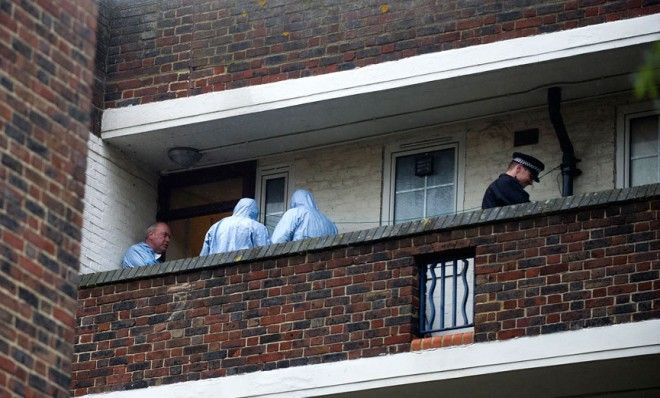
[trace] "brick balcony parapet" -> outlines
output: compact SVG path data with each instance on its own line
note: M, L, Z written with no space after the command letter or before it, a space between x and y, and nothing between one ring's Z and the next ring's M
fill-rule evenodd
M133 389L171 383L406 352L516 338L660 318L660 184L582 195L495 209L475 211L339 235L204 257L183 259L149 267L98 274L78 291L77 331L72 378L72 390L75 396L114 390ZM444 336L428 336L418 333L419 291L419 265L468 251L474 258L473 325L469 330L457 329Z
M660 184L651 184L643 186L587 193L571 196L483 210L482 209L418 220L401 224L376 227L371 229L347 232L338 235L285 243L200 257L180 259L153 266L122 269L98 273L85 274L81 276L79 287L84 288L112 283L156 276L164 276L188 271L246 262L267 260L285 256L300 255L316 251L345 247L416 235L428 232L448 231L457 228L476 227L481 225L516 220L544 215L548 216L558 214L571 209L586 209L629 201L646 200L660 196Z

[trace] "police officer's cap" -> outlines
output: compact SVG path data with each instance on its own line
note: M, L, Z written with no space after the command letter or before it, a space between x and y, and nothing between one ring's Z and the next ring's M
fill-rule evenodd
M535 182L539 182L538 174L543 171L545 167L543 162L532 156L518 152L514 152L512 156L512 161L520 164L530 171L532 177Z

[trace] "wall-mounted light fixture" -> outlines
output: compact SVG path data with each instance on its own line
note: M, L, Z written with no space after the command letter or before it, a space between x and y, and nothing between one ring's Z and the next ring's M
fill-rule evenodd
M194 165L201 159L203 155L198 149L190 147L173 147L168 150L168 156L171 161L184 168L188 168Z

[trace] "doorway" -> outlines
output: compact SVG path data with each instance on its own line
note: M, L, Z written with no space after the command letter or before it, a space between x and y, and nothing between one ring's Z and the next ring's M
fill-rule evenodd
M252 161L210 168L170 174L162 177L159 182L159 201L157 218L168 223L171 228L173 236L167 254L167 259L172 260L198 256L202 246L205 235L210 226L222 219L231 215L234 207L239 200L244 197L253 198L255 193L256 162Z

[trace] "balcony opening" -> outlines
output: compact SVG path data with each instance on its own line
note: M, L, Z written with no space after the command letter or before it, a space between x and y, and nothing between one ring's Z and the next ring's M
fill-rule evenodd
M421 256L417 259L419 270L419 289L420 296L419 336L433 336L473 327L474 303L474 248L462 250L457 250Z

